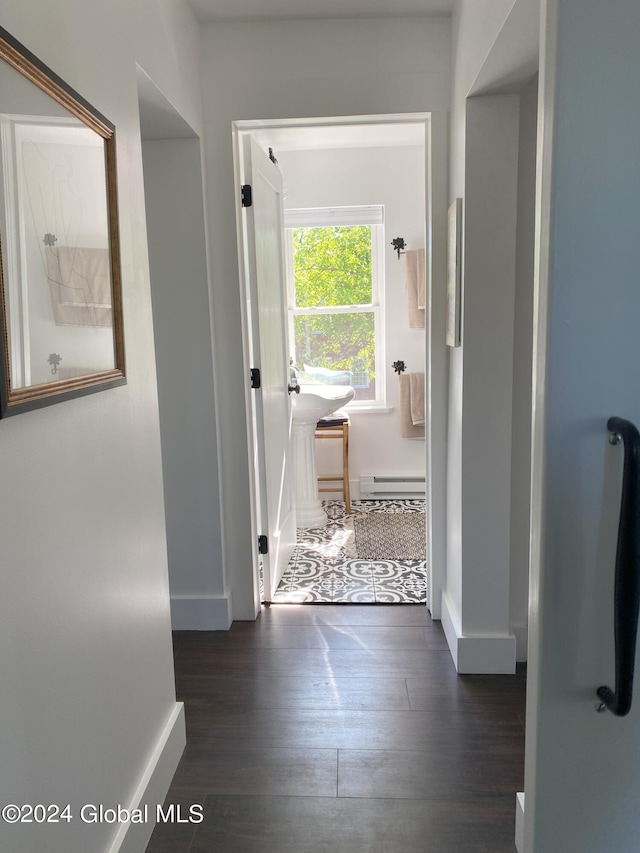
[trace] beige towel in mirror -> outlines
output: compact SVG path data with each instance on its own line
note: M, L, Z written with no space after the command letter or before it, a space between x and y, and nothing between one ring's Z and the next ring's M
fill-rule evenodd
M46 248L47 275L54 318L56 325L97 326L112 326L111 291L111 275L108 249L79 248L64 246Z
M425 328L426 298L425 255L425 249L407 250L405 257L406 271L406 283L408 304L409 328L416 329Z

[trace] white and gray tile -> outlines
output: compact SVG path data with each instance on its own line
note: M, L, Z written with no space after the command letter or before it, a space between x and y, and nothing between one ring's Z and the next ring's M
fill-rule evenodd
M325 501L323 504L328 516L327 524L322 528L298 530L297 544L289 564L273 599L273 603L358 603L377 604L397 603L417 604L426 602L427 576L426 560L382 560L376 561L348 558L345 552L345 523L347 519L344 503L340 501ZM370 512L425 512L424 500L352 501L352 514Z

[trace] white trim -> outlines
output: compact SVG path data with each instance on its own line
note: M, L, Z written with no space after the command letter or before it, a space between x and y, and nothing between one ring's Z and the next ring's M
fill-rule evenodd
M555 132L559 0L542 0L538 101L534 281L532 407L531 500L530 518L529 635L528 650L525 761L525 792L528 796L524 822L524 847L530 850L535 849L535 838L538 712L540 697L540 675L542 636L540 629L540 602L544 597L543 560L546 534L545 494L547 370L551 221L553 205L553 147Z
M516 652L516 640L511 634L503 636L465 636L458 638L458 656L457 671L461 674L515 674Z
M148 807L148 822L140 823L121 823L113 841L107 853L141 853L145 850L155 825L156 807L164 801L186 744L184 704L180 702L173 707L156 743L141 778L129 803L126 807L129 811Z
M384 205L351 205L337 207L315 208L298 208L284 209L284 224L286 229L305 227L316 227L360 225L384 225Z
M245 257L246 236L243 209L241 205L241 190L245 177L243 153L242 148L246 134L241 131L242 122L232 122L232 129L235 199L236 203L236 228L238 271L243 356L244 394L245 425L248 451L249 501L249 518L252 564L253 587L251 600L235 601L235 606L239 612L233 614L235 618L255 619L260 611L261 604L260 587L260 560L257 546L260 523L260 487L255 450L259 439L256 413L257 397L252 391L248 379L252 365L252 326L249 301L250 285L246 272L248 261ZM224 521L225 502L221 491L221 506ZM224 522L221 529L224 541ZM225 560L229 560L230 555L225 553ZM227 571L231 570L227 563Z
M372 271L373 287L372 296L376 299L377 307L374 319L376 339L375 358L375 368L376 396L374 401L352 401L348 407L349 411L357 410L360 406L375 405L385 407L387 402L386 387L386 331L385 327L386 313L386 272L384 250L385 237L384 222L372 227ZM384 208L382 208L383 217L384 219Z
M425 146L426 190L425 245L428 249L427 274L426 351L427 396L426 403L427 423L426 436L426 467L427 558L428 572L427 605L433 619L441 619L442 593L446 583L446 511L447 477L446 466L448 394L448 355L445 343L446 293L446 255L447 237L446 212L448 205L448 113L434 112L426 122ZM433 167L443 161L444 167Z
M330 126L359 125L403 124L428 122L430 113L423 112L421 113L410 113L329 117L321 117L266 120L241 120L234 122L234 126L241 131L247 131L274 128L319 127Z
M359 303L343 305L327 306L313 306L288 309L293 316L317 316L341 314L364 313L372 313L380 306L375 302L373 303Z
M524 792L516 792L516 807L515 830L515 845L518 853L525 853L524 830L524 822L525 796Z
M460 624L460 618L455 606L447 591L443 590L442 596L441 617L441 624L455 665L457 670L457 645L458 637L462 635Z
M510 627L512 633L516 639L516 662L525 662L527 659L528 633L528 625L525 623L512 623Z
M462 633L459 616L451 599L445 590L442 596L442 625L456 670L460 674L515 674L516 640L513 635L466 635Z
M171 595L171 616L172 630L229 630L232 620L231 596L228 594L224 596L200 595Z
M0 119L0 143L2 150L2 164L5 205L5 237L6 243L3 255L6 273L5 288L9 309L7 323L9 330L10 363L12 369L11 382L13 387L19 388L31 385L30 357L30 341L26 263L24 259L24 230L21 224L22 195L21 178L22 163L17 141L18 116L2 115Z

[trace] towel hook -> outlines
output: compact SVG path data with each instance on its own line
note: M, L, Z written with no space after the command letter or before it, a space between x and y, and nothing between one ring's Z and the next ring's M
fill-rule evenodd
M395 250L398 254L398 261L401 255L406 253L402 250L406 248L406 244L404 238L400 237L392 238L391 244Z
M392 366L395 372L399 375L406 370L405 362L401 360L396 360L398 361L393 362Z
M59 354L55 353L51 353L46 361L51 365L51 374L55 376L58 372L58 368L62 358Z

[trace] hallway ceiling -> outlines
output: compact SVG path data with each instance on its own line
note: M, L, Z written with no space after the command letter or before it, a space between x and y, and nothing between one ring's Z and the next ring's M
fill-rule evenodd
M418 16L452 13L455 0L383 0L324 0L320 3L307 0L188 0L192 8L200 22L227 21L304 19L394 17Z

